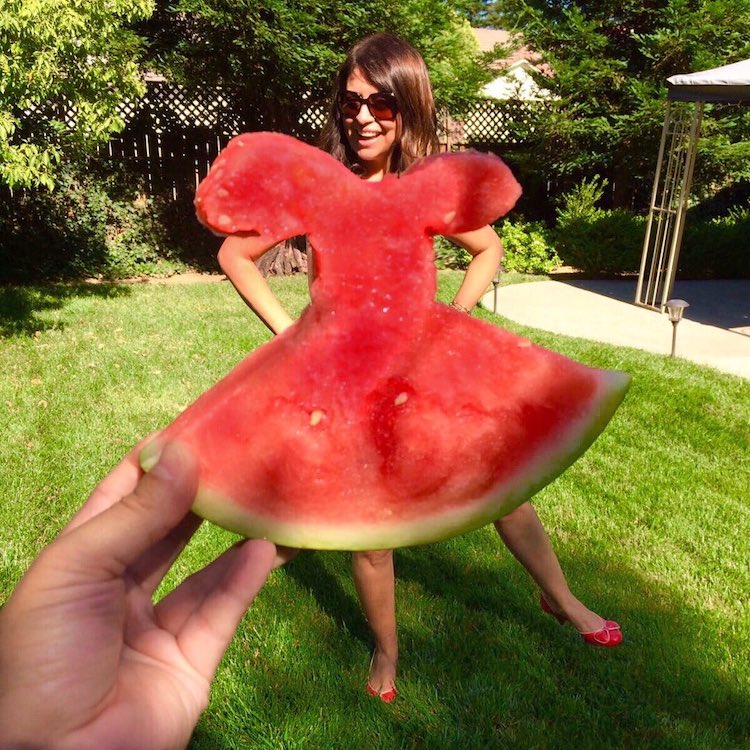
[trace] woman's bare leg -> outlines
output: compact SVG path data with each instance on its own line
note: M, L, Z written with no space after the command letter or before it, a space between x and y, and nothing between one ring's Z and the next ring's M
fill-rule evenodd
M356 552L352 554L352 562L354 582L375 642L375 650L370 668L369 683L372 688L379 693L386 693L395 686L398 657L398 647L395 608L395 578L392 549L367 552Z
M527 502L494 523L495 527L506 546L532 577L541 590L546 601L554 611L564 614L578 631L582 633L596 631L603 627L604 621L602 617L590 610L572 594L559 563L548 536L531 503Z

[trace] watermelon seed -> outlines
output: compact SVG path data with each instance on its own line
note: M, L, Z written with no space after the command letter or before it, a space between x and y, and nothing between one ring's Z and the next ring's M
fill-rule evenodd
M310 426L315 426L321 422L326 415L324 411L320 410L314 410L310 416Z
M404 404L408 399L408 394L405 392L400 392L402 393L398 394L393 403L397 406Z

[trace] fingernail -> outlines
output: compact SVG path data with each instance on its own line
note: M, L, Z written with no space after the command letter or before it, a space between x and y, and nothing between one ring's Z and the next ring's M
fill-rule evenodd
M159 452L157 461L149 473L154 476L165 481L172 481L179 473L183 463L183 452L180 446L174 443L170 443L158 447Z
M164 444L160 439L155 439L143 447L139 455L139 463L144 472L150 472L160 460L164 448Z

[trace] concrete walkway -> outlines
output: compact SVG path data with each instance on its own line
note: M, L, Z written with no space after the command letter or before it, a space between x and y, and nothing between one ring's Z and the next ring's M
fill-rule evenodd
M487 293L480 302L484 307L518 323L546 331L669 355L672 341L672 326L666 315L634 304L636 280L552 280L509 285ZM750 379L750 280L729 280L725 281L677 281L671 297L685 299L690 304L677 328L676 356L729 373Z

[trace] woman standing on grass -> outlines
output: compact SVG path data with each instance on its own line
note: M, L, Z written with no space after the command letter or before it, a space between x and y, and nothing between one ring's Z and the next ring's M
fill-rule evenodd
M400 38L387 34L375 34L360 41L350 50L338 74L329 116L321 140L322 147L364 179L377 182L389 173L399 173L438 149L435 107L427 70L420 53ZM619 626L588 609L571 593L545 530L529 501L494 523L501 539L541 588L541 607L562 622L570 621L587 643L613 647L623 640ZM353 571L356 587L374 638L375 645L367 685L368 691L388 703L396 697L398 647L395 611L395 577L392 550L353 553ZM294 322L271 291L254 263L270 248L265 240L251 236L226 238L218 254L219 264L244 300L273 333L280 333ZM468 314L486 290L503 256L499 237L489 225L449 238L474 256L451 306ZM314 278L314 249L309 260Z

